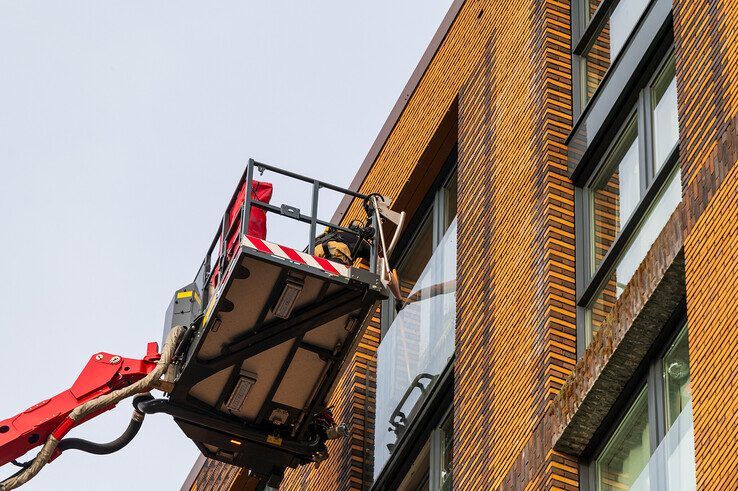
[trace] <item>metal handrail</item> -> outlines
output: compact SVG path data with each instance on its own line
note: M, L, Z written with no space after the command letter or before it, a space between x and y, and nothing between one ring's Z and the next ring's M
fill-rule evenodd
M227 242L239 221L241 226L240 235L248 235L248 225L252 206L262 209L266 212L278 214L310 225L307 251L314 255L317 225L328 227L348 233L360 236L357 231L344 226L320 219L317 216L320 189L327 189L350 196L354 199L368 200L370 196L261 162L250 159L226 208L218 228L196 275L196 279L202 278L201 290L203 294L203 300L207 303L207 285L216 266L212 263L212 258L216 245L220 245L216 264L221 275L225 271L227 263ZM252 199L252 193L255 168L261 173L268 171L311 184L312 188L311 210L309 215L303 214L298 208L283 204L279 206ZM244 200L238 215L228 224L228 216L238 196L239 191L245 183ZM377 248L372 240L370 268L373 272L376 268ZM375 231L379 228L373 215L369 220Z

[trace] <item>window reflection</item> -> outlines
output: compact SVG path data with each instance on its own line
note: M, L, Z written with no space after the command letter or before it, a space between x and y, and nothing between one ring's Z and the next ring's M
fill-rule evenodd
M666 422L667 429L671 427L682 412L691 403L690 372L690 365L688 343L688 331L685 327L663 359L663 377L664 381Z
M611 63L610 28L609 20L600 32L596 36L583 58L583 79L585 83L582 91L583 103L585 104L591 99L610 67Z
M603 451L596 463L598 487L598 491L618 491L630 488L648 463L650 456L650 448L648 410L647 392L644 388Z
M626 44L634 29L649 3L649 0L620 0L612 9L607 20L602 27L591 40L589 47L583 55L583 75L584 85L581 91L584 105L590 100L613 63ZM601 2L597 0L584 0L584 16L588 24L592 17Z
M681 178L678 168L671 176L664 189L648 213L643 223L618 263L616 270L619 296L648 252L681 200Z
M585 22L588 23L592 18L594 14L597 10L599 6L602 2L602 0L580 0L581 8L582 8Z
M652 88L654 149L654 163L656 171L661 169L678 142L679 134L677 107L677 93L675 75L675 62L673 56L667 63L662 74L658 78Z
M456 171L454 172L445 186L443 195L444 203L443 226L440 236L447 231L457 214L458 179Z
M407 297L413 289L430 259L432 254L433 246L433 230L431 216L429 215L424 220L406 253L397 268L400 281L400 286L403 297Z
M678 168L673 173L666 185L647 215L625 251L619 259L613 271L603 285L600 291L590 305L588 312L586 340L587 345L600 327L638 268L681 200L681 175Z
M636 124L633 120L626 128L608 161L605 165L606 173L594 187L592 191L592 222L593 226L592 235L592 274L598 268L604 257L621 231L621 227L627 222L640 201L640 177L638 151L638 141Z

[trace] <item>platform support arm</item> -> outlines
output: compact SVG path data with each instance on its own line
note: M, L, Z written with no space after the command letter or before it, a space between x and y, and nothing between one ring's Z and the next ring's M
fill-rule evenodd
M112 354L101 352L92 356L74 383L69 389L31 407L13 417L0 421L0 467L19 458L32 449L43 444L52 433L61 438L63 434L56 435L56 433L66 433L78 423L68 424L68 417L75 408L88 401L134 383L143 378L155 369L160 356L157 343L148 343L146 355L141 359L131 359ZM115 407L112 405L104 408L85 419L91 418ZM54 458L61 452L57 451Z

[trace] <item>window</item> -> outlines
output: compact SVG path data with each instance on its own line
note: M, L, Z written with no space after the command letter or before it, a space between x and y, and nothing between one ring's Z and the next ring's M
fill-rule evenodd
M677 165L678 143L678 129L674 59L670 55L650 83L644 88L634 109L584 190L585 201L580 208L585 208L588 233L585 243L581 291L579 304L584 310L583 340L586 347L600 327L681 200L681 175Z
M620 424L596 462L598 489L604 491L627 489L632 486L641 472L647 465L650 455L648 408L647 393L645 387Z
M431 258L433 250L433 218L432 213L428 213L423 219L417 230L415 235L408 246L404 255L397 268L401 292L403 296L407 297L418 282L426 266L429 262ZM386 325L382 328L389 328L390 323L385 323ZM387 310L392 310L390 305Z
M626 223L640 201L640 172L637 129L634 117L626 126L605 165L605 171L592 188L591 196L592 222L592 261L591 268L593 272L599 265L621 230L621 224Z
M580 96L582 101L582 107L588 103L627 43L629 38L649 4L650 0L579 0L579 29L582 34L574 50L574 54L579 61L581 76Z
M600 491L645 490L655 489L671 491L695 489L694 445L689 377L688 328L684 324L665 352L650 363L646 379L610 435L588 465L584 467L582 488Z
M664 357L662 369L665 398L665 416L667 429L671 428L682 413L691 402L689 353L688 346L688 332L685 328Z
M653 115L652 119L654 139L654 160L657 171L663 167L672 151L677 144L679 140L677 110L677 96L675 74L675 63L672 57L667 63L664 69L652 86Z
M377 353L377 377L374 475L377 479L406 433L427 405L447 368L455 350L456 291L456 219L457 179L455 169L455 151L448 160L450 171L440 177L420 208L422 215L409 227L405 242L398 245L397 269L403 301L396 303L393 297L382 305L382 338ZM431 481L440 485L440 479L431 475ZM420 424L430 424L423 420Z
M434 480L438 485L437 489L440 491L452 491L453 483L452 475L453 447L453 418L451 412L446 418L437 431L438 449L438 458Z
M441 423L433 427L428 439L421 443L422 447L407 471L396 486L392 484L392 488L401 491L452 491L452 440L453 432L452 423L453 419L450 407L447 414L441 417Z

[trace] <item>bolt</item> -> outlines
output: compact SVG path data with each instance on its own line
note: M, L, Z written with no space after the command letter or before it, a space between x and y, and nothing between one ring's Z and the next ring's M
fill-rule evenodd
M102 360L103 356L102 354L98 354L95 356L95 360L99 361Z
M118 356L113 356L110 361L111 364L115 364L119 362L121 358Z

